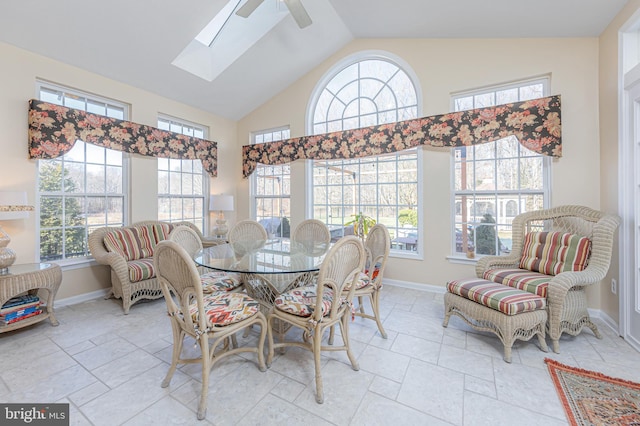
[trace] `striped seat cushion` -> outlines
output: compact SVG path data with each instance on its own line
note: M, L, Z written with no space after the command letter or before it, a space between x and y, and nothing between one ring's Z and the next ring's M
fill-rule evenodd
M478 278L467 278L469 279L455 280L447 283L447 291L478 303L511 316L521 313L542 309L546 307L546 299L536 295L504 285Z
M231 273L219 271L214 271L201 275L201 281L204 293L213 293L221 291L231 291L237 288L242 284L240 274L236 273Z
M204 296L204 310L207 318L210 323L216 325L228 325L239 322L256 315L259 310L259 303L245 294L239 293L227 293L217 292L219 293L208 294ZM199 313L197 303L192 303L189 307L190 314L193 321L197 322L199 318Z
M523 269L510 269L496 268L486 270L483 275L484 279L505 285L537 295L546 298L549 282L553 277L551 276Z
M278 309L288 313L302 317L308 317L312 315L316 308L317 292L316 286L307 286L293 289L280 295L275 299L274 306ZM323 292L323 299L320 305L322 310L322 315L325 316L329 313L333 299L333 291L329 289L325 288ZM341 298L342 303L346 303L346 299Z
M129 274L130 282L136 282L155 277L155 271L153 261L153 257L148 259L142 259L134 260L127 262Z
M562 272L569 271L581 271L586 267L591 249L591 242L589 238L567 233L555 232L530 232L526 234L519 266L520 268L549 275L556 275Z

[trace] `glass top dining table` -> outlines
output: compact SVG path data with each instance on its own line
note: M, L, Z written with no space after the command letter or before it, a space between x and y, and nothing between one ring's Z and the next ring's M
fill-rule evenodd
M279 274L292 274L318 271L327 252L330 244L313 241L294 242L286 238L279 239L275 238L266 241L256 240L239 241L205 248L198 252L195 257L195 262L201 266L221 271L264 275Z
M240 274L247 294L260 302L267 312L272 307L277 296L293 288L312 284L331 244L311 241L294 242L288 239L281 239L239 241L205 248L198 252L194 258L198 265L215 270Z

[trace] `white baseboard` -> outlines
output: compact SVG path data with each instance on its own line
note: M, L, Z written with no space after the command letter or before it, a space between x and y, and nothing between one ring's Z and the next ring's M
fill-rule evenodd
M433 285L431 284L410 282L406 281L386 279L383 279L383 285L388 285L397 287L410 289L422 291L426 291L440 293L446 293L446 288L442 286Z
M55 307L61 307L73 305L92 300L100 298L104 298L109 292L111 288L108 288L87 293L62 299L55 299Z
M589 315L592 317L598 318L600 319L615 332L620 335L618 322L613 319L608 315L601 310L595 309L588 309Z

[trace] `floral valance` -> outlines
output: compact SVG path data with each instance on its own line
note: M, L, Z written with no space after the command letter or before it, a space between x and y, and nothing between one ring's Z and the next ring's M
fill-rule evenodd
M29 103L28 131L29 137L29 157L37 159L49 159L59 157L70 151L77 139L99 146L119 151L155 157L193 159L201 159L204 169L214 178L217 174L217 142L210 141L131 122L89 113L79 110L32 99Z
M515 136L524 147L541 154L556 157L562 157L561 136L561 118L560 95L489 107L432 116L356 129L243 146L243 176L248 177L255 169L258 163L269 165L285 164L300 159L311 159L315 160L359 158L401 151L422 145L438 147L453 147L468 146L494 141L511 135Z

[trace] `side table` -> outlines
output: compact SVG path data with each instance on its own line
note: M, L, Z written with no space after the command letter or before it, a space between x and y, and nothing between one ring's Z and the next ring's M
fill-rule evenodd
M40 290L47 291L46 306L42 306L43 310L41 314L4 326L0 326L0 333L6 332L25 327L39 322L49 318L52 325L56 327L59 323L54 315L54 299L62 280L62 272L59 265L51 263L29 263L10 266L8 272L4 274L0 274L0 306L4 305L8 300L15 296L28 292L35 295Z

